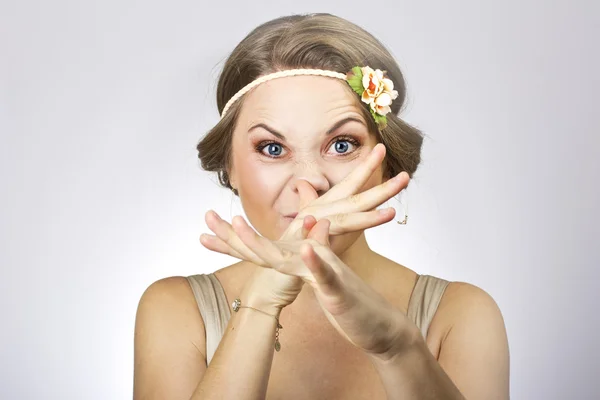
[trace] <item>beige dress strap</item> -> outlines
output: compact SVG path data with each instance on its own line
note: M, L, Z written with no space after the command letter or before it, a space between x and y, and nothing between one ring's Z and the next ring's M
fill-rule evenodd
M450 282L443 279L428 275L419 275L409 301L407 316L420 330L424 338L426 339L429 327L438 307L446 288Z
M231 315L227 299L225 293L221 284L214 274L200 274L187 277L197 302L205 326L207 366L209 364L213 356L224 333Z

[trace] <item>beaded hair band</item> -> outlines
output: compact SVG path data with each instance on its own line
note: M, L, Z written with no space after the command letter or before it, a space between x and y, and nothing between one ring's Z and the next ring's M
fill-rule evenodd
M345 74L330 70L314 69L295 69L279 71L259 77L238 91L226 104L220 117L223 118L233 103L246 93L256 86L262 83L273 79L290 76L307 75L314 75L330 77L345 80L356 93L360 96L362 101L370 106L370 111L379 129L383 129L387 124L387 119L385 115L391 111L390 105L393 100L397 98L398 93L394 88L393 81L384 76L385 72L379 69L374 70L368 66L361 67L355 66L351 71Z

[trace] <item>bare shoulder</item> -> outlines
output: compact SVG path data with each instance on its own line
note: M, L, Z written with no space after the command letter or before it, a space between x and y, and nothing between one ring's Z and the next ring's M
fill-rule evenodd
M165 310L178 315L189 312L196 309L194 296L188 281L186 277L180 276L173 276L164 278L158 280L149 285L142 295L138 307L138 313L150 310L156 313Z
M196 301L190 285L186 277L180 276L173 276L160 279L154 282L144 291L139 302L136 318L136 340L142 340L150 335L155 336L166 326L172 327L169 335L177 334L180 338L195 338L192 342L197 346L200 353L204 356L204 324L200 315Z
M167 325L177 329L177 334L181 336L185 335L191 337L191 341L205 358L205 328L194 293L186 276L171 276L154 281L143 293L139 302L136 320L137 325L146 325L155 321L162 326ZM231 291L235 291L246 282L248 274L251 270L247 263L240 262L215 270L214 274L222 285L226 293ZM142 335L141 328L136 333Z
M174 276L158 280L149 285L142 295L138 305L135 323L134 344L134 398L182 398L191 394L206 369L205 342L204 326L191 288L186 277Z
M499 306L490 294L483 289L471 283L457 281L449 283L440 301L436 317L445 322L449 330L457 323L470 319L474 316L480 317L484 314L488 318L498 318L502 319L502 315Z
M491 295L481 288L475 285L466 282L456 281L450 281L444 292L430 325L426 340L428 346L435 357L438 358L442 347L452 329L457 325L468 325L478 322L473 319L479 319L479 321L488 321L493 320L496 325L504 323L499 307Z
M443 368L466 398L508 399L509 381L509 350L507 334L503 316L497 303L491 295L478 286L464 282L449 282L432 322L428 336L428 345L435 343L438 347L436 357Z

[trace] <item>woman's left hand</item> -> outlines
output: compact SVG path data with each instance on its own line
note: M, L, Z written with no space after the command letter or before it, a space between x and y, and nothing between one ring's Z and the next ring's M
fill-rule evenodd
M388 302L385 298L366 283L332 251L329 245L329 219L323 219L315 223L315 218L305 217L305 227L309 237L302 240L282 241L272 241L257 234L241 216L235 216L232 221L233 232L229 231L229 235L236 235L241 240L226 240L230 243L244 243L247 249L235 249L234 253L240 254L240 259L247 259L243 256L249 248L253 254L250 260L259 266L276 269L282 273L300 277L313 288L316 297L326 316L339 333L356 346L368 353L383 358L391 357L410 345L417 332L416 327L403 313Z

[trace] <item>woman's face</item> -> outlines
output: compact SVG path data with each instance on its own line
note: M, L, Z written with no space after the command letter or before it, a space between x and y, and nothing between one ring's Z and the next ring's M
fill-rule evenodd
M295 76L275 79L261 84L246 95L233 136L232 147L232 168L229 175L232 186L238 190L242 205L249 221L260 234L272 240L279 239L293 218L285 216L298 212L300 199L295 184L300 178L308 181L320 197L337 184L363 161L377 143L376 139L369 131L356 102L359 97L351 91L345 81L319 76ZM362 189L365 190L382 182L381 166ZM360 232L346 237L346 249L358 236Z

